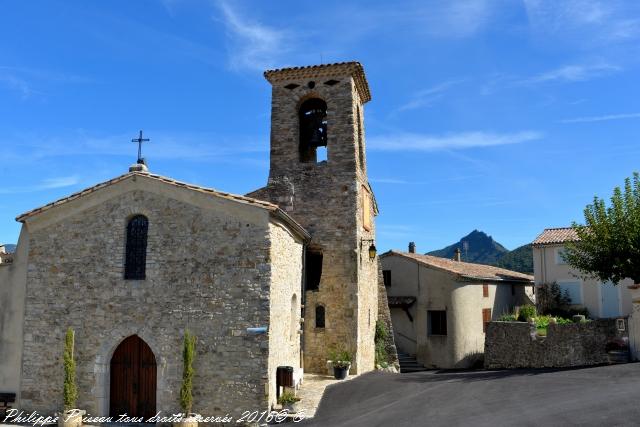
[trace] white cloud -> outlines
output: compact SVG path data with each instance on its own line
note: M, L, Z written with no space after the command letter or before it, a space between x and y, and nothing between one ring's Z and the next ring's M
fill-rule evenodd
M127 166L135 161L137 154L137 145L130 141L135 136L135 132L100 136L81 129L71 132L54 136L44 136L38 133L26 132L19 135L0 135L0 140L10 141L3 155L19 163L27 163L51 158L97 156L110 156L128 158ZM201 161L214 162L238 161L253 162L249 157L256 153L268 153L268 143L259 137L245 136L228 136L202 132L177 132L157 130L144 135L150 137L151 141L143 144L143 156L147 158L152 168L154 159L166 160L171 159L197 162Z
M46 179L39 183L31 186L17 187L12 187L0 188L0 194L15 194L48 190L73 186L79 183L80 181L78 176L68 176L66 177L59 177Z
M541 73L530 78L522 80L517 83L524 84L531 84L551 82L568 82L587 81L592 79L602 77L620 71L621 67L609 64L597 64L589 65L581 64L576 64L565 66Z
M475 34L486 27L495 12L499 2L487 0L458 0L456 1L448 1L435 3L429 2L426 7L422 9L419 15L423 22L423 29L428 33L434 36L450 38L456 38L467 37Z
M281 57L291 50L291 38L287 30L270 27L261 23L247 19L234 10L228 2L222 0L218 3L231 45L229 51L231 67L239 69L263 70L279 66Z
M477 174L478 175L459 176L455 176L430 180L416 180L393 178L374 178L368 179L372 183L380 184L403 185L427 185L437 183L460 181L478 178L485 176Z
M436 101L442 98L449 89L466 81L465 79L461 79L457 80L448 80L433 86L430 88L416 92L412 97L411 100L398 108L397 112L407 111L431 105Z
M630 40L640 36L640 20L638 16L640 5L637 1L615 0L523 0L531 28L535 33L545 38L559 36L565 40L570 39L580 43L606 43Z
M582 117L569 119L565 119L560 121L562 123L571 123L594 122L614 120L629 119L640 118L640 113L628 113L626 114L621 114L607 115L586 117Z
M373 150L386 151L420 151L453 150L481 147L507 145L521 143L542 138L542 134L534 131L525 131L514 133L508 133L502 134L489 132L478 131L474 132L451 133L443 135L429 135L410 133L403 133L368 137L368 147Z
M28 98L33 92L32 88L27 81L18 77L11 73L4 70L0 69L0 83L2 83L7 87L20 93L23 99Z
M372 178L368 180L372 183L389 184L398 184L403 185L408 184L411 182L406 180L401 179L389 178Z
M23 100L29 98L34 95L43 95L43 92L34 88L34 86L40 86L55 83L67 84L88 83L92 82L92 80L81 76L49 70L0 65L0 84L3 84L10 89L19 92Z

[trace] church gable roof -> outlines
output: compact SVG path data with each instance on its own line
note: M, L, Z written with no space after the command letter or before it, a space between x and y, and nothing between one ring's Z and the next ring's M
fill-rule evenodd
M96 192L104 188L137 176L161 182L170 185L210 195L238 203L256 207L270 211L273 215L285 223L294 231L306 240L311 237L306 230L275 204L245 196L219 191L209 188L186 183L162 176L145 172L133 171L95 185L45 205L22 214L16 217L16 221L23 222L32 217L56 207L70 202Z

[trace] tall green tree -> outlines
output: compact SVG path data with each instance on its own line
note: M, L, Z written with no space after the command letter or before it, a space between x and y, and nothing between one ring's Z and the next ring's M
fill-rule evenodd
M572 226L579 240L566 244L565 260L568 264L581 272L585 278L595 278L602 282L610 281L615 284L627 278L631 278L636 283L640 283L640 176L636 171L631 178L627 178L623 189L616 187L613 192L610 205L606 205L604 200L595 196L592 204L588 205L584 211L585 223L582 225L574 222Z
M64 388L63 392L64 404L64 409L69 410L75 408L78 395L78 391L76 383L76 367L74 359L74 331L69 327L65 335L64 356Z
M193 366L193 362L195 355L195 351L196 337L187 330L185 330L183 345L183 380L180 392L180 403L182 408L185 413L185 417L190 415L192 409L193 399L192 391L194 371Z

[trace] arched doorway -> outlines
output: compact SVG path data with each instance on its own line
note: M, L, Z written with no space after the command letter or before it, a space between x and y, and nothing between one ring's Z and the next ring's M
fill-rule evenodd
M116 349L111 359L110 366L110 416L117 416L125 413L129 416L149 418L156 414L156 377L157 369L155 357L150 347L136 334L123 340Z

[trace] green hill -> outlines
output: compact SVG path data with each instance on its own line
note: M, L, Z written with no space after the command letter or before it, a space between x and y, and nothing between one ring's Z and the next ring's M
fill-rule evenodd
M526 273L533 273L533 257L531 244L524 245L511 251L508 250L490 236L483 232L478 230L474 230L468 235L462 238L457 242L442 249L429 252L426 254L450 259L454 257L456 248L460 248L462 255L462 260L466 262L493 265L515 271Z
M475 230L455 243L442 249L430 252L427 254L444 258L454 258L455 251L458 247L462 252L462 260L468 262L494 265L500 259L509 251L499 243L493 240L493 238L482 231Z
M526 244L507 253L499 259L497 263L493 265L515 271L533 274L533 261L532 244Z

